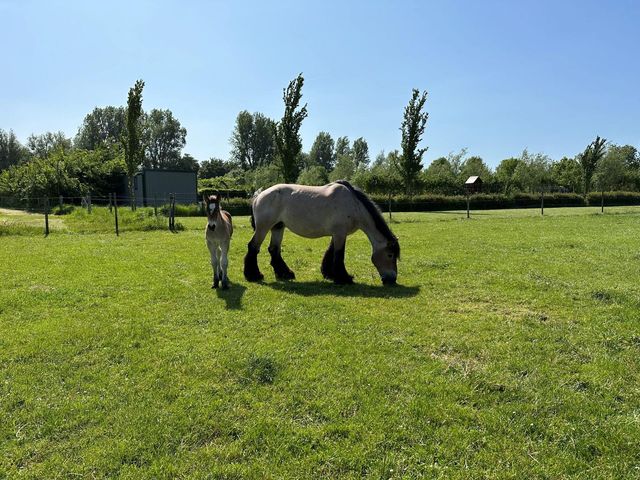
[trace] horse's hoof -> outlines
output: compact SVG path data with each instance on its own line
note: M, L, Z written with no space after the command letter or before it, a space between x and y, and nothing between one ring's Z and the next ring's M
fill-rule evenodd
M284 280L282 281L290 280L294 280L295 278L295 274L293 271L289 270L289 271L282 272L278 274L276 274L276 278L279 280Z
M222 284L222 289L224 290L228 290L229 288L229 282L227 281L223 281Z
M245 279L250 282L258 282L263 280L264 279L264 275L260 273L251 275L245 274Z
M218 283L214 283L211 288L213 289L217 289L218 287Z
M351 276L346 276L346 277L334 279L334 283L337 285L349 285L354 284L353 277Z

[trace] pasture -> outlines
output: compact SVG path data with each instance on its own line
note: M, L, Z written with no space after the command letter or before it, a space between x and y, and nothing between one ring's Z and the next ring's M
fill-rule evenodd
M92 233L60 218L48 239L26 227L19 235L0 234L0 478L502 478L640 478L640 283L640 208L610 208L605 215L586 209L524 210L477 212L467 221L460 212L397 214L391 226L401 242L398 287L382 287L370 259L370 244L360 232L347 240L346 265L358 284L339 287L323 280L318 267L329 240L306 240L285 232L283 256L298 277L294 282L275 282L265 244L259 258L264 284L248 284L242 276L242 261L251 232L248 217L237 217L229 258L230 291L210 290L211 271L204 239L205 218L180 218L184 231L124 231L119 238L106 228Z

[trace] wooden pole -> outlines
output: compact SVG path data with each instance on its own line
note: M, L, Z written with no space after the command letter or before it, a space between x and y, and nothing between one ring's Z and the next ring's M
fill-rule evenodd
M544 190L542 190L541 193L541 214L543 217L544 213Z
M109 193L108 196L108 204L109 212L112 213L112 193Z
M604 213L604 192L602 189L601 194L601 213Z
M389 220L392 221L392 199L391 195L389 195L388 202L388 208L389 216Z
M467 208L467 218L470 218L470 196L468 191L466 196Z
M113 200L115 216L115 227L116 235L119 236L118 214L117 203L117 196L114 192L113 195Z
M154 192L154 201L153 199L154 205L154 216L156 217L158 216L157 211L157 196Z
M49 236L49 217L48 219L49 211L49 198L45 197L44 205L45 213L45 236Z

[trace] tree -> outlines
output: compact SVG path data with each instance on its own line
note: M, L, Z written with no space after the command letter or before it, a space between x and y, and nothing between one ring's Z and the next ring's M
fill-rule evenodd
M640 155L638 151L634 146L628 145L621 146L610 144L608 147L606 157L617 157L625 164L625 168L629 170L640 170Z
M200 167L198 171L198 178L202 179L213 178L223 176L230 171L232 167L221 159L211 157L209 160L204 161L200 163Z
M507 194L510 193L515 189L520 188L514 180L514 174L521 160L517 158L512 157L502 160L496 169L495 174L495 179L502 186L503 193Z
M299 74L296 79L292 80L283 92L283 98L285 106L285 111L281 121L277 122L275 129L276 150L285 182L293 182L297 179L300 168L298 161L298 155L302 148L302 144L299 132L302 122L307 115L307 108L306 103L303 107L299 108L299 104L302 97L301 91L304 81L302 74Z
M74 147L87 150L94 150L106 144L118 144L125 133L125 109L122 107L106 106L101 108L97 107L90 113L86 115L80 128L74 140Z
M13 165L17 165L25 161L29 158L29 151L21 145L13 131L6 132L0 128L0 170L6 169Z
M351 153L350 142L348 136L337 137L339 138L336 141L335 148L335 152L336 158L342 155L350 155Z
M477 156L471 156L465 160L462 166L461 171L461 175L463 182L471 176L478 176L482 179L485 184L490 182L492 178L491 172L488 166L484 162L481 157Z
M353 145L351 151L351 155L354 161L356 169L362 168L366 168L368 165L370 160L369 156L368 145L366 141L363 137L359 137L358 139L354 140Z
M434 159L424 172L423 180L427 191L440 194L449 195L458 194L462 193L462 185L454 171L453 167L449 159L445 157Z
M309 153L309 161L310 165L318 165L323 167L327 172L333 168L335 162L334 145L334 141L329 133L325 132L320 132L317 136L313 144Z
M399 161L400 174L402 178L405 191L408 195L412 193L419 173L422 168L422 157L427 148L417 148L423 135L428 117L428 113L422 111L427 97L427 91L421 93L418 89L413 89L412 97L409 103L405 108L403 121L401 126L402 138L401 144L402 150L402 154Z
M142 116L144 155L143 165L147 168L161 169L177 169L184 166L181 156L181 152L185 145L187 132L181 125L179 121L175 118L170 110L153 109L147 114Z
M297 179L296 183L304 185L323 185L328 183L328 177L326 169L320 165L315 165L303 169Z
M551 177L552 183L569 191L574 192L580 191L582 186L583 181L582 170L579 162L573 158L564 157L551 165Z
M579 155L578 159L582 167L584 184L584 195L588 194L590 190L592 178L598 165L598 163L605 153L606 139L597 136L595 140L587 146L584 152Z
M512 177L513 182L521 186L523 189L532 193L539 192L550 183L551 176L550 173L550 161L548 157L541 153L531 154L525 149L520 157Z
M72 148L72 141L65 136L63 132L60 131L55 133L49 132L38 135L33 134L28 137L27 142L27 147L32 155L32 156L40 158L48 158L53 151L57 149L68 150Z
M356 171L355 163L352 157L348 155L340 155L337 160L336 164L334 168L329 175L329 180L334 181L342 179L347 180L351 180L354 175Z
M252 138L254 129L253 121L253 117L250 112L245 110L238 113L236 119L236 123L230 141L232 147L231 158L244 169L250 169L254 167L251 149Z
M599 191L610 191L624 189L627 178L627 170L624 157L623 156L614 154L612 155L607 154L599 161L594 176L595 182Z
M138 79L129 91L127 104L126 119L125 123L126 127L124 134L123 141L125 156L125 165L128 178L129 194L132 209L135 209L133 178L137 169L142 162L143 152L140 140L141 132L140 120L142 113L142 91L144 87L144 81Z
M191 155L185 152L180 158L178 162L174 167L169 167L179 170L195 172L197 173L199 171L200 165L198 161Z
M235 126L230 141L232 147L231 158L245 169L253 169L259 166L268 164L272 162L275 154L274 123L271 119L258 112L252 114L245 110L240 112L237 117Z

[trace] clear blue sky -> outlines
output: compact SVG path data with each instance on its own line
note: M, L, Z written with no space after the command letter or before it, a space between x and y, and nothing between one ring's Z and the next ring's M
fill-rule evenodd
M301 130L306 151L319 131L328 131L333 136L366 137L373 158L378 151L399 148L401 115L414 87L428 90L427 112L431 113L423 143L429 147L424 163L465 147L494 167L501 159L518 154L525 148L557 158L578 153L598 134L616 143L640 145L640 1L368 1L208 2L186 1L54 1L0 0L0 42L2 49L0 84L0 129L13 129L23 142L29 134L61 130L73 137L84 116L96 106L125 105L128 88L139 78L146 80L143 108L170 108L188 131L186 151L200 160L215 156L227 159L233 122L239 110L259 111L277 120L282 115L282 88L300 71L305 75L304 97L310 113Z

